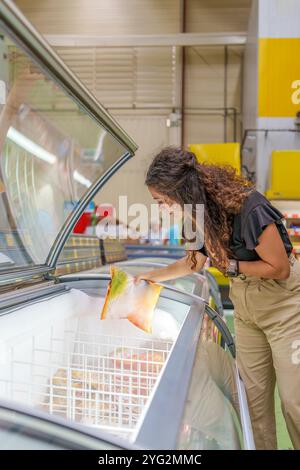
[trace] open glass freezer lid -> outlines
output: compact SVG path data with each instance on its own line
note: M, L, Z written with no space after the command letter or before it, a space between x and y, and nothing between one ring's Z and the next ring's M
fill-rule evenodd
M136 150L136 146L106 111L84 87L10 1L2 1L0 5L0 36L1 57L0 80L0 149L0 272L47 270L54 268L60 251L71 230L86 206L101 186Z

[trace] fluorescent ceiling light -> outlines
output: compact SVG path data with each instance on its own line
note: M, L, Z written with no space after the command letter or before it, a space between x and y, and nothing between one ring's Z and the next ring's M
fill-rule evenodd
M100 133L99 139L95 153L94 159L95 161L100 160L101 160L102 153L104 140L106 136L106 131L102 130Z
M92 182L86 178L76 170L73 173L73 177L76 181L85 186L88 188L92 185Z
M53 154L47 151L43 148L25 136L14 128L10 127L7 133L7 138L18 145L31 154L48 163L53 164L57 162L57 157Z

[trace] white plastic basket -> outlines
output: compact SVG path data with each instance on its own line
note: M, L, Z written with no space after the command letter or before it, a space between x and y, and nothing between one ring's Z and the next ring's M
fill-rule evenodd
M31 361L23 360L19 355L15 359L12 351L11 374L10 380L2 381L2 387L6 386L5 395L10 399L21 401L62 417L88 425L96 426L118 434L127 435L133 431L171 349L173 342L169 340L108 334L75 333L74 331L67 331L60 337L53 336L44 348L39 341L38 347L32 340Z

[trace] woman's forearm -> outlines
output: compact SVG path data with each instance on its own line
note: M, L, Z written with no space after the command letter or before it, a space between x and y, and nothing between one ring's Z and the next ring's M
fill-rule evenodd
M289 268L286 267L286 265L282 267L276 267L262 260L256 261L239 261L239 272L246 275L250 276L254 276L269 279L286 279L289 275Z
M185 276L194 272L200 271L205 263L206 257L200 254L197 257L197 265L193 268L190 261L187 256L165 267L153 270L148 272L143 275L139 275L138 278L146 279L151 281L158 282L162 282L174 279Z
M176 263L171 264L171 265L161 268L150 271L145 274L144 278L151 281L157 282L161 282L178 278L184 276L188 274L188 272L180 266L177 266Z

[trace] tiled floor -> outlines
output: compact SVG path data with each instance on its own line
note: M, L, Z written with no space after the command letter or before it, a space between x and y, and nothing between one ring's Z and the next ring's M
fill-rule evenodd
M278 449L286 449L293 448L288 434L283 416L281 411L280 400L277 388L276 387L275 396L275 405L276 419L277 431ZM234 334L233 315L233 310L226 309L225 314L226 322L231 332Z

